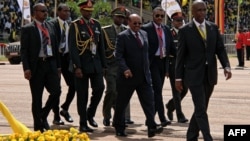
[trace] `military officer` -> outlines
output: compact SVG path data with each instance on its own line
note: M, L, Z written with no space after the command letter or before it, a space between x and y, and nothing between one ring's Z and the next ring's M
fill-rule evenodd
M94 10L93 6L94 2L90 0L82 0L78 4L82 17L72 22L70 26L69 33L69 46L70 56L72 60L72 69L75 74L75 82L77 94L77 107L78 113L80 117L80 129L79 127L80 132L93 132L93 129L88 126L87 121L90 125L94 127L98 127L98 125L95 121L94 118L96 111L98 105L102 97L103 92L105 87L104 88L103 72L106 67L104 48L103 35L100 23L96 19L91 18L93 9ZM92 90L92 94L90 103L87 109L88 97L89 80Z
M177 121L180 123L184 123L188 122L188 118L187 120L182 110L181 105L181 100L184 98L188 91L187 87L184 84L183 90L180 94L175 88L175 68L176 52L171 52L169 58L169 78L172 90L172 94L173 98L169 100L169 101L166 105L167 111L167 115L170 120L173 120L173 111L176 110ZM173 36L175 45L177 48L178 38L178 32L179 28L183 25L184 16L181 12L177 12L173 14L172 14L171 18L173 27L171 28L171 32Z
M118 65L115 59L114 53L116 37L119 33L127 28L123 23L126 15L126 11L125 7L121 6L122 7L118 7L113 10L112 9L111 15L113 19L113 24L103 27L104 38L105 44L105 52L107 63L107 70L105 74L106 84L107 84L105 98L104 96L103 111L103 115L104 117L103 122L104 126L110 126L111 110L113 106L114 108L117 93L116 90L116 81Z

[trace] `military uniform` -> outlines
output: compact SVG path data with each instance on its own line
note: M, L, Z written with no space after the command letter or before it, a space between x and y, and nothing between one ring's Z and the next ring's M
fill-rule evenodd
M114 107L117 93L116 88L116 80L118 68L118 65L115 59L114 53L115 49L116 36L122 31L128 28L124 25L123 25L121 21L121 25L117 25L114 23L110 25L103 27L105 49L105 53L107 65L107 70L105 74L106 84L107 84L106 93L104 98L103 107L103 116L104 118L103 123L105 126L109 126L110 125L111 111L112 107ZM124 7L119 7L115 9L111 12L112 17L113 16L119 16L124 19L125 17L125 12L126 12Z
M166 105L167 110L168 110L167 114L170 120L174 120L172 118L172 114L175 109L176 111L176 113L178 122L187 122L187 120L184 115L181 108L181 101L185 96L186 95L188 90L186 86L184 84L183 90L180 94L175 88L175 68L176 56L176 52L170 52L169 61L169 78L172 90L172 92L173 98L169 100L169 101ZM171 30L172 35L174 40L174 43L177 50L178 40L178 29L174 27L172 27ZM177 13L176 13L171 16L172 21L173 20L181 20L181 22L183 22L183 18L181 14Z
M86 15L91 16L86 13L82 16L86 16L78 19L72 22L70 26L69 35L69 47L70 55L72 62L73 70L76 76L75 78L75 82L77 93L77 107L78 113L80 117L80 131L85 132L93 132L92 128L89 128L87 124L87 119L90 125L94 127L98 127L97 123L93 119L95 115L97 107L102 97L103 91L104 91L103 70L106 66L104 51L103 33L102 32L100 23L96 20L90 17L87 17ZM79 3L79 5L81 12L89 12L93 11L93 5L92 7L93 2L84 0L84 1ZM92 95L91 99L90 104L87 109L88 98L89 80L91 85L92 91Z

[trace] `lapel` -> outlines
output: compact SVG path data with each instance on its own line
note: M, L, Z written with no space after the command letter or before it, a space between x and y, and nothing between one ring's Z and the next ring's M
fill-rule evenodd
M36 39L40 39L38 41L42 42L41 41L41 39L39 30L37 26L37 24L34 20L33 23L32 23L34 27L34 32L33 32L35 35L34 34L35 38Z
M196 36L197 37L197 39L201 40L204 44L205 45L205 43L204 40L201 35L198 29L198 27L196 27L195 23L193 21L191 22L190 26L193 30L192 31L194 31L194 36ZM207 30L207 27L206 27L206 30ZM206 25L207 26L207 25Z

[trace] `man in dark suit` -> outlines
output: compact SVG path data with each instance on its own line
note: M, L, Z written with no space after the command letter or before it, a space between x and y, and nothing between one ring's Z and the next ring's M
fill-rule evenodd
M164 127L170 124L171 124L171 122L167 120L166 116L165 115L164 105L162 96L162 92L164 81L166 75L168 78L169 68L169 52L172 50L176 51L175 50L175 49L172 36L169 27L163 24L162 23L165 16L165 12L161 7L157 7L153 9L153 21L146 24L142 26L142 29L146 31L148 35L149 47L149 54L150 68L154 93L155 105L155 112L157 112L162 126Z
M177 120L179 123L183 123L188 122L188 118L187 120L186 118L183 112L182 113L181 100L184 98L188 91L187 87L184 85L183 84L183 89L181 93L178 92L175 87L175 68L176 56L176 52L170 52L169 57L169 76L172 93L173 98L170 99L166 105L167 111L167 115L170 120L173 120L173 113L175 109L176 111ZM177 48L178 40L178 33L179 29L183 24L184 17L183 13L179 12L175 12L177 13L172 14L171 18L173 27L171 28L171 32L174 39L175 48L176 46Z
M21 56L25 79L29 80L30 90L31 88L32 104L32 111L34 122L34 131L39 130L43 132L45 128L46 130L50 129L49 125L47 121L47 117L51 109L55 105L55 101L58 101L59 97L61 93L60 80L61 71L60 60L58 53L57 48L56 36L54 32L53 26L45 21L48 14L48 11L46 7L43 3L38 3L33 6L34 21L22 27L21 34ZM50 94L46 102L44 107L42 109L42 101L44 86Z
M217 83L217 68L217 62L216 58L218 58L221 64L224 69L224 74L227 80L231 78L230 64L228 58L223 41L218 28L215 24L205 20L207 7L204 1L200 0L195 0L192 5L192 12L193 18L191 22L180 28L178 35L178 47L176 63L176 81L175 85L177 90L180 92L183 90L183 83L185 83L189 89L191 93L194 106L194 112L191 118L187 133L187 141L198 141L199 131L201 131L203 135L204 141L213 141L210 131L208 118L207 111L209 100L212 94L214 87Z
M132 96L134 91L136 90L139 99L144 112L146 116L146 124L148 127L148 137L152 137L155 136L155 133L160 133L164 130L161 126L157 126L154 119L155 112L154 103L154 96L152 86L151 76L149 68L148 51L148 44L147 33L140 29L142 22L141 17L136 14L130 14L128 21L129 29L123 31L117 36L116 45L115 56L119 66L118 70L117 83L117 89L118 95L117 93L116 107L114 115L114 120L113 125L115 128L117 136L128 136L125 132L125 123L124 118L125 109Z
M96 111L98 105L101 99L104 90L103 69L107 68L105 59L104 48L103 35L100 23L91 17L93 9L93 2L90 0L85 0L78 3L82 17L72 22L70 26L69 33L69 46L70 56L72 60L73 67L73 71L75 74L75 82L77 94L77 107L78 113L80 117L80 132L94 132L87 124L87 120L92 127L98 127L98 125L95 121L94 118ZM91 85L92 91L92 95L90 103L87 110L88 97L89 80Z
M61 105L62 111L61 109L60 114L64 117L66 121L70 122L74 122L68 111L70 105L75 95L74 75L70 70L69 72L69 67L70 61L68 43L68 34L69 24L68 20L70 15L70 9L66 4L60 3L57 8L57 13L58 17L50 21L53 25L54 25L57 38L56 38L58 43L59 43L57 48L60 54L61 68L62 74L66 83L68 86L68 90L65 102ZM58 125L63 125L64 123L61 119L59 114L59 110L60 98L58 102L56 102L56 106L53 108L54 116L53 124Z

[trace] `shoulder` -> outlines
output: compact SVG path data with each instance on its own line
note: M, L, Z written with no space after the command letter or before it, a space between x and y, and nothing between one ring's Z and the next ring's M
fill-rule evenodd
M79 18L75 20L70 23L76 23L77 24L81 22L81 18L80 20Z
M142 28L147 28L152 27L152 22L148 22L148 23L142 25Z
M53 23L57 23L59 21L55 18L50 20L47 22Z
M100 25L99 21L97 19L91 18L92 19L90 19L92 23L93 21L93 24L97 24Z
M35 27L35 25L34 20L33 22L26 24L23 26L22 25L22 29L26 29L30 28Z
M112 25L109 25L101 27L104 29L108 29L112 28Z

